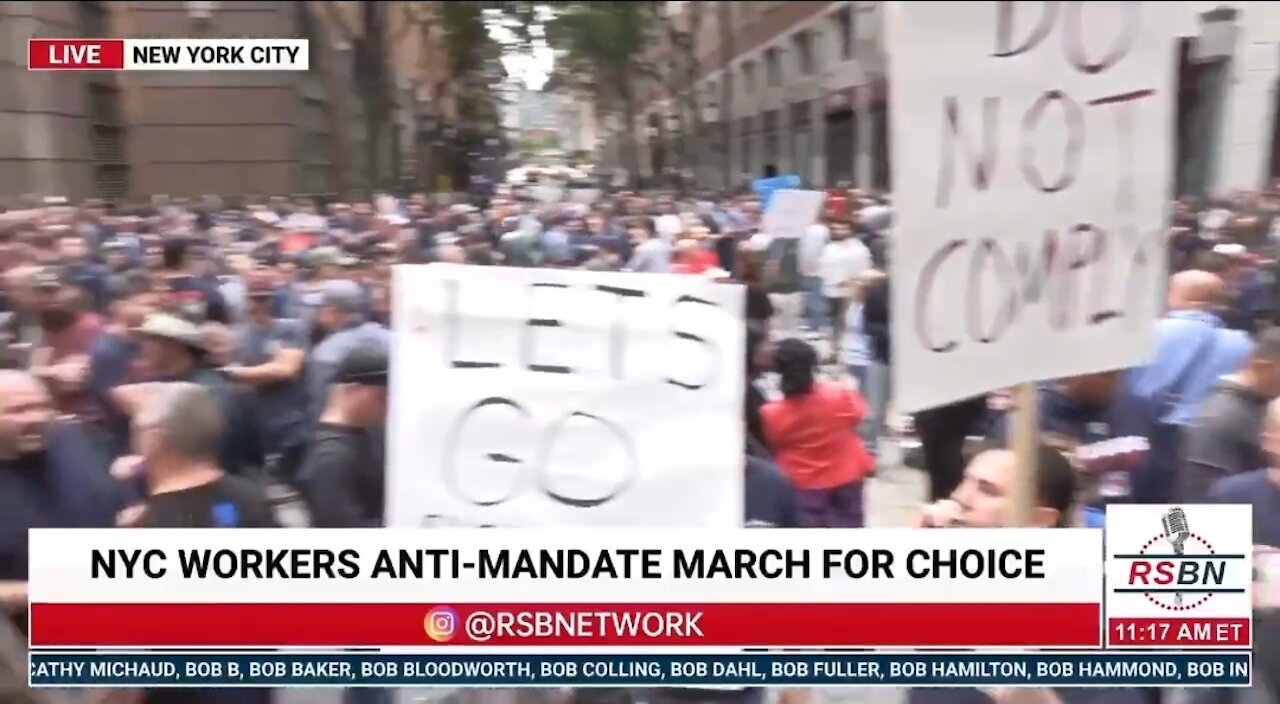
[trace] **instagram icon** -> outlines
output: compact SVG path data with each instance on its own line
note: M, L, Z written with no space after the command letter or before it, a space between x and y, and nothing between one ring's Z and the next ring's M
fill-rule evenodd
M453 609L446 606L432 608L424 617L424 629L427 636L433 641L443 643L450 641L453 637L457 629L458 613Z

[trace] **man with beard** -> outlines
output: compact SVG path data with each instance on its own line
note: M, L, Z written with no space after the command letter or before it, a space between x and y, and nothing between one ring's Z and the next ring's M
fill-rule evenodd
M181 318L163 313L151 313L138 331L141 339L141 360L156 382L190 382L206 388L215 398L222 413L222 428L219 459L221 468L236 475L263 467L262 448L253 413L235 387L224 375L208 366L205 339L199 327ZM111 397L134 418L151 400L155 388L151 383L117 387Z
M36 348L31 361L31 372L47 384L53 393L55 404L60 411L76 415L87 421L96 420L97 408L83 386L88 372L89 353L94 341L102 334L104 325L100 315L82 310L83 300L82 292L70 281L66 268L46 267L35 274L32 281L36 309L42 335L42 344Z
M94 341L89 354L89 368L86 388L96 401L102 414L102 426L108 434L114 454L126 454L129 450L129 417L112 398L112 391L117 387L146 381L149 377L141 358L141 342L137 332L148 315L159 307L159 296L146 273L135 270L126 274L112 277L110 289L110 319L103 333Z

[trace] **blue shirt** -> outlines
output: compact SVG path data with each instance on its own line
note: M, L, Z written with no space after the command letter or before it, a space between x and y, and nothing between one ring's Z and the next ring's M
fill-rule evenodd
M28 568L28 530L32 528L99 528L114 527L116 514L124 508L128 494L124 486L113 480L109 474L110 458L86 436L79 422L56 421L48 428L45 451L13 460L0 461L0 581L26 581Z
M263 429L263 442L268 452L282 452L305 441L307 426L307 398L302 378L296 378L258 386L254 389ZM250 367L268 364L282 348L302 351L306 349L305 329L300 321L294 320L273 319L268 327L262 328L250 322L240 327L236 363Z
M544 231L540 240L540 244L548 260L555 262L566 262L572 258L572 249L570 236L558 227L551 227Z
M1145 366L1130 371L1129 382L1134 394L1159 409L1159 422L1179 426L1189 425L1195 420L1203 403L1216 387L1220 377L1233 373L1241 368L1251 352L1253 345L1247 334L1241 331L1226 329L1218 316L1204 311L1175 311L1156 323L1156 348L1153 359Z
M1280 547L1280 487L1269 475L1269 470L1258 470L1224 478L1214 483L1208 493L1208 502L1213 503L1247 504L1253 506L1253 544Z
M143 381L133 375L134 365L140 354L140 342L114 333L107 333L98 336L90 346L86 388L103 409L105 425L115 444L115 451L125 455L129 451L130 421L128 414L118 407L111 395L111 390L121 385Z

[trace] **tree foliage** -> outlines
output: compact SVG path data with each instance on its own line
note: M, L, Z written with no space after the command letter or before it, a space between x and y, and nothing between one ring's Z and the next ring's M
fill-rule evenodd
M593 98L612 108L624 108L623 102L634 96L633 92L642 78L652 76L654 72L645 55L656 34L655 22L657 2L611 2L589 1L557 4L546 27L547 42L558 53L556 70L564 85L586 92Z
M641 88L645 81L657 77L659 73L650 62L649 49L660 34L661 2L651 1L629 2L585 1L555 4L545 29L546 41L556 53L556 75L558 85L578 92L593 101L598 115L619 114L626 126L635 125L639 117ZM621 130L623 163L634 179L639 174L639 153L633 129Z

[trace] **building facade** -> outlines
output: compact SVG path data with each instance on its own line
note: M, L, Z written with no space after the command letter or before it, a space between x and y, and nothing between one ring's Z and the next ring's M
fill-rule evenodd
M641 177L654 177L681 168L692 171L698 183L711 186L736 185L768 173L795 173L812 186L829 186L844 182L873 190L890 186L887 62L893 58L885 40L883 3L854 0L833 2L700 2L690 0L666 3L670 19L688 30L690 14L697 12L698 80L696 86L701 122L697 137L677 134L684 100L656 83L645 97L643 113L629 127L638 142ZM1190 195L1212 195L1257 188L1269 178L1280 176L1280 121L1276 121L1280 64L1280 4L1259 2L1209 2L1187 2L1188 20L1180 52L1178 123L1177 191ZM605 123L609 133L602 151L607 163L622 167L619 133L626 128L616 116ZM657 56L657 66L670 57Z
M230 2L100 1L0 2L0 150L0 197L27 194L60 195L72 198L145 199L154 194L252 196L287 193L326 194L369 188L374 184L424 187L422 140L417 127L428 112L450 119L438 42L431 37L426 17L419 24L407 7L429 8L433 3L389 3L382 6L377 31L385 33L386 86L383 118L373 125L366 105L370 70L357 64L356 45L371 25L361 2L320 3L263 0ZM301 72L83 72L27 72L26 39L58 36L162 38L292 37L310 39L310 70Z
M888 186L887 111L882 6L877 2L758 1L715 3L692 1L667 3L671 19L697 35L697 135L673 134L682 125L676 114L690 110L661 87L654 87L645 100L647 106L632 129L638 138L641 176L654 177L673 170L683 170L700 184L722 186L739 184L767 173L794 173L813 186L848 181L868 188ZM614 163L621 152L617 132L624 128L615 118L603 153ZM687 17L700 12L693 30Z

